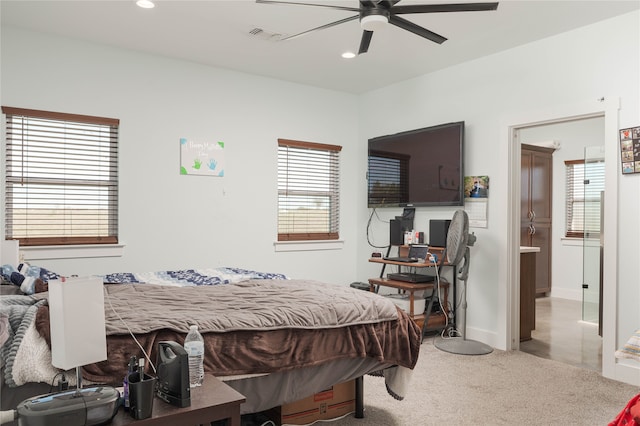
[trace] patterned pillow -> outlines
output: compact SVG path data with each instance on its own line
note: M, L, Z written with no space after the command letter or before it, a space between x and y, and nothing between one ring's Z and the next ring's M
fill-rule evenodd
M615 354L616 358L621 358L632 359L640 362L640 329L637 329L627 342L621 349L617 350Z
M43 292L48 290L48 281L51 280L59 279L60 275L45 268L25 263L21 263L18 267L17 271L9 265L3 265L2 270L2 276L8 280L11 283L19 287L21 292L28 295L36 293Z

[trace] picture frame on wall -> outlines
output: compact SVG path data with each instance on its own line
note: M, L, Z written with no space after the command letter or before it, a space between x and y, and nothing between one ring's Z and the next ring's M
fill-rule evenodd
M180 138L180 175L199 175L220 177L224 177L224 142L219 142L201 141L184 138Z
M621 157L621 166L622 174L629 174L640 173L640 126L630 128L620 129L619 134L619 138Z

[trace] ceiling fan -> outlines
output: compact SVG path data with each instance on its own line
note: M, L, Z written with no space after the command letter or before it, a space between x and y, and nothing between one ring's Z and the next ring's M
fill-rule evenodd
M388 24L396 26L439 44L447 40L445 37L413 23L399 16L403 14L481 11L497 10L498 2L480 3L425 4L421 5L395 5L401 0L359 0L359 8L332 5L271 0L256 0L256 3L321 7L359 13L353 16L330 23L296 34L282 38L281 40L288 40L316 31L321 30L354 20L359 19L363 31L358 54L367 53L374 32Z

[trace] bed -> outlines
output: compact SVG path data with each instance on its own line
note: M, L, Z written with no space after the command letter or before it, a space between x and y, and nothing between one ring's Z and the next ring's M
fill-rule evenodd
M117 386L121 384L129 357L142 354L128 331L132 332L155 363L158 341L172 340L182 344L190 324L197 323L205 341L205 372L211 373L244 395L248 400L241 407L242 414L258 412L306 397L330 386L369 374L382 375L391 398L402 399L407 390L412 370L417 362L421 340L420 330L407 314L386 298L366 291L309 280L290 279L280 274L271 274L235 268L217 268L198 270L164 271L144 274L120 273L103 276L108 360L83 367L83 380ZM59 371L50 365L47 294L45 285L40 285L40 291L31 295L3 296L0 311L8 335L2 347L3 373L3 410L25 398L18 391L39 382L38 393L42 393ZM21 398L8 401L7 392ZM45 279L56 277L46 270ZM71 372L67 377L72 383L74 378Z

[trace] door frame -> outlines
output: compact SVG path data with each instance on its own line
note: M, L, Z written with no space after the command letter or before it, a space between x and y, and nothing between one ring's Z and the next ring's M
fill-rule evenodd
M602 98L580 104L553 106L537 111L523 111L501 120L501 146L506 147L507 167L507 235L506 248L503 254L506 261L506 279L501 281L502 288L499 292L499 314L504 320L498 334L504 337L503 343L507 350L519 350L519 305L520 295L519 286L520 194L520 143L514 137L519 128L549 124L599 116L604 116L605 176L606 204L618 205L618 117L621 99L617 98ZM617 328L617 214L607 214L604 223L604 246L606 247L603 264L604 285L603 296L603 315L602 376L620 380L616 371L615 355Z

